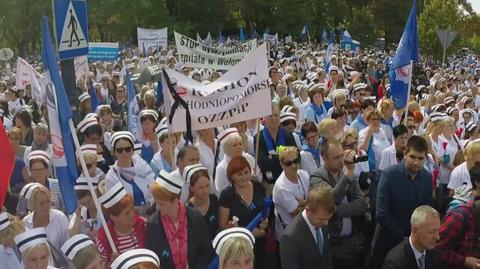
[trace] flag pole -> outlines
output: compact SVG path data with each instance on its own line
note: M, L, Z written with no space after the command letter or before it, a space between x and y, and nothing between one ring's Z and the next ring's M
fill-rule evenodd
M259 142L260 138L259 134L260 130L260 120L261 119L257 118L256 130L256 134L257 138L255 142L256 142L255 149L255 168L253 172L256 173L258 165L259 147Z
M410 73L408 87L406 101L406 105L404 121L404 125L406 126L407 119L409 106L409 102L411 87L412 80L413 74L413 60L410 60Z
M91 195L97 211L97 216L100 215L100 219L104 228L106 236L111 247L113 253L117 252L116 248L109 230L104 216L99 202L97 196L93 187L92 180L89 174L85 161L83 151L79 150L79 158L83 174L87 179L87 181ZM75 146L78 149L80 149L80 145L78 139L72 119L69 119L69 126Z

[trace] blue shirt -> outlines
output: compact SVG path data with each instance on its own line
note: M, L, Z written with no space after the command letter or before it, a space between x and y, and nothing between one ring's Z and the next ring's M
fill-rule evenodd
M350 127L355 129L359 132L363 129L367 127L368 126L363 118L361 114L359 114L351 124Z

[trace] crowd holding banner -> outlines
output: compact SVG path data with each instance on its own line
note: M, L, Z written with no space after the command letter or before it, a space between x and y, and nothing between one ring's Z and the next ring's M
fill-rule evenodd
M138 47L125 47L115 43L89 43L89 54L75 58L76 89L66 89L59 68L47 17L42 22L42 64L17 57L15 69L1 71L0 95L0 263L11 269L97 268L114 269L186 269L281 268L285 269L402 268L479 268L480 163L480 57L469 50L451 56L444 70L437 62L419 57L415 6L411 12L397 50L347 48L344 43L354 41L355 33L342 32L342 44L336 44L334 34L324 31L322 43L311 39L306 23L301 30L302 42L265 33L262 41L247 40L242 28L239 38L196 40L176 32L169 46L167 29L137 29ZM68 103L72 93L77 99L77 103Z

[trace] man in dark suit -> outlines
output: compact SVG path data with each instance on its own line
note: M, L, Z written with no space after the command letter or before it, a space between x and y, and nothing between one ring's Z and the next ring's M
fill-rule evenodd
M331 251L328 245L328 235L326 227L336 208L331 188L327 186L319 186L310 190L307 199L305 208L302 213L297 215L293 222L288 225L280 241L280 255L282 268L289 269L315 269L320 268L325 269L329 269L333 268L332 263Z
M392 249L388 254L383 265L382 269L432 269L440 268L438 256L438 252L435 248L436 243L440 239L439 235L440 221L439 213L433 208L427 205L423 205L415 209L411 218L411 233L410 237Z
M427 157L428 145L425 139L415 135L408 138L404 159L401 163L389 167L383 171L378 184L376 206L376 212L377 224L373 240L373 254L371 264L371 268L376 269L381 267L388 251L408 237L410 234L410 224L409 219L415 209L421 205L430 205L432 201L432 176L423 166Z

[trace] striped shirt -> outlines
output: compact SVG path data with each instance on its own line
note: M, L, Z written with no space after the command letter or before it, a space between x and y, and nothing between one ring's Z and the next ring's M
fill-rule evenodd
M133 230L132 229L132 233L128 235L118 235L117 240L115 247L116 247L119 254L121 254L129 250L140 248L138 241ZM110 257L106 254L107 252L104 245L103 244L97 237L96 243L101 254L103 262L110 262Z

